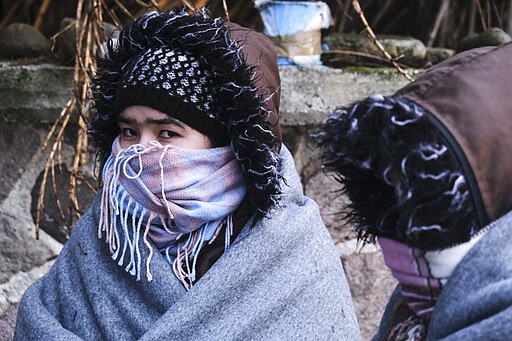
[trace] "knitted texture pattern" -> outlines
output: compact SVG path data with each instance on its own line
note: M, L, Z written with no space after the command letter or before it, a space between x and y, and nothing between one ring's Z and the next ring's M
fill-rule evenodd
M163 46L149 49L128 63L122 83L115 96L114 111L117 115L128 106L141 105L151 107L178 119L206 135L215 139L217 143L227 144L227 129L224 123L212 111L216 90L209 67L196 56Z
M162 47L155 49L150 49L141 55L135 63L124 83L121 89L125 89L140 85L151 86L157 89L162 89L170 96L174 96L179 97L184 103L192 103L200 110L206 113L210 110L213 101L212 90L212 82L209 72L200 68L199 60L194 56L176 52L167 47ZM208 114L213 118L213 114Z

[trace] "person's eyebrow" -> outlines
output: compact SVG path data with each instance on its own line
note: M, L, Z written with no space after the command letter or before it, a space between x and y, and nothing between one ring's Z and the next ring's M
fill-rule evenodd
M155 124L172 124L176 125L180 127L183 127L183 123L180 121L174 118L170 117L165 117L167 118L159 119L150 119L146 120L146 123Z
M146 125L147 124L173 124L183 128L183 123L180 121L174 118L170 117L165 117L167 118L159 119L149 119L145 120ZM117 121L120 123L130 123L132 124L137 122L135 119L126 117L122 115L120 115Z
M118 115L117 121L120 123L135 123L136 121L135 119L131 119L121 115L119 117Z

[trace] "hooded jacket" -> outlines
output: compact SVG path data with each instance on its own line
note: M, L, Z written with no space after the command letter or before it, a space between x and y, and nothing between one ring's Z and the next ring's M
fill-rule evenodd
M428 117L453 152L464 172L477 214L480 229L488 230L481 240L470 250L457 266L442 291L434 308L426 336L427 340L500 340L509 338L512 330L512 267L509 261L512 257L509 245L512 240L512 129L512 43L496 47L487 47L467 51L433 67L413 82L398 91L395 95L402 96L427 110ZM402 299L400 289L396 289L388 305L375 340L384 340L394 325L410 314Z
M426 109L430 114L431 119L456 154L470 184L471 191L481 226L487 225L512 209L512 174L512 102L510 98L512 94L512 44L476 49L461 53L446 61L435 66L413 82L396 93L407 98Z

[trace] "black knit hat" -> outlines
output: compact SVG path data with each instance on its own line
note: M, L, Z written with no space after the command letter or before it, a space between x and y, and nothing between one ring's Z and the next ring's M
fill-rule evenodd
M279 104L279 76L275 52L271 41L264 35L224 21L220 18L212 19L203 11L190 14L183 12L153 12L147 13L121 30L117 41L110 40L104 57L98 60L98 71L92 86L93 112L88 122L89 132L98 150L98 159L102 165L110 154L112 143L119 133L117 121L119 111L131 105L144 105L163 112L180 120L218 142L220 136L232 148L244 171L247 187L247 197L257 211L264 215L277 204L281 193L279 160L280 136L278 112Z
M114 112L118 114L127 107L134 105L147 106L165 113L176 118L202 133L217 140L227 141L227 126L211 112L213 100L216 95L214 81L208 67L200 58L166 46L150 48L131 60L126 66L121 87L116 91L114 106Z

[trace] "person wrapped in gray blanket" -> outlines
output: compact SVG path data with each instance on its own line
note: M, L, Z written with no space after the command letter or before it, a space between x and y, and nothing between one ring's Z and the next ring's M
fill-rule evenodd
M296 339L355 340L360 338L348 287L341 264L315 203L304 195L289 151L282 145L278 120L280 80L273 45L264 35L208 15L204 10L195 13L154 11L147 13L121 30L118 39L109 42L104 58L100 59L92 90L94 111L89 122L90 133L98 149L102 187L92 206L76 225L71 236L51 270L27 290L20 304L15 333L15 340L118 340L207 339L211 340L250 339Z
M378 239L385 262L399 283L388 304L375 340L509 340L512 326L512 208L512 44L481 48L459 54L431 68L414 81L390 96L375 95L334 112L316 134L316 140L323 148L323 162L326 168L337 173L351 201L347 211L361 239L371 241Z

